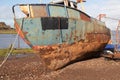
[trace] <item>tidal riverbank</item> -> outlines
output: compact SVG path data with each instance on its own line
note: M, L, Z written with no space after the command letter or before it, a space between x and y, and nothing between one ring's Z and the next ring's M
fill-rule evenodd
M45 72L44 66L43 65L38 56L34 54L33 54L22 57L12 56L7 60L7 62L1 67L0 68L0 80L119 80L120 78L119 73L120 75L120 62L116 62L111 60L112 61L106 61L103 57L90 59L89 60L81 61L75 63L56 71L50 72ZM1 59L0 62L2 61Z

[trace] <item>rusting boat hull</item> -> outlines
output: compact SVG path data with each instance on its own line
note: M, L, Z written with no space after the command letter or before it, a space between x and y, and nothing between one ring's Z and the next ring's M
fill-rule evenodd
M110 30L104 25L106 24L102 22L97 20L78 10L70 7L63 6L51 4L47 5L42 5L38 4L34 5L33 4L29 5L29 10L36 11L42 10L40 11L44 13L39 14L31 13L36 15L29 15L29 18L27 18L15 19L15 26L18 33L19 31L19 34L28 45L32 48L38 52L41 58L45 63L46 66L50 69L56 70L64 66L72 61L79 59L83 59L89 56L90 56L94 55L91 53L95 52L102 51L110 39ZM24 5L19 5L22 6L26 6Z

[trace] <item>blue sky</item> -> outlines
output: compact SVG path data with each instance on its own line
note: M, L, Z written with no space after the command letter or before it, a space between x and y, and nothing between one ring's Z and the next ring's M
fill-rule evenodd
M119 14L120 10L120 1L118 0L85 0L88 2L84 3L85 11L87 14L95 18L101 13L103 13L107 15L109 17L117 18L120 19L120 12ZM12 7L14 4L23 3L23 4L28 3L40 3L40 1L44 2L42 3L50 2L50 0L5 0L1 0L0 5L0 22L3 21L7 24L13 26L13 20ZM106 24L110 29L114 29L115 30L118 23L118 21L111 20L107 19L103 19L103 22L104 20ZM81 9L81 7L79 4L79 9Z
M1 5L2 6L6 6L4 5L9 6L20 3L39 3L40 1L41 0L1 0L0 6ZM45 0L41 1L43 2L45 2Z

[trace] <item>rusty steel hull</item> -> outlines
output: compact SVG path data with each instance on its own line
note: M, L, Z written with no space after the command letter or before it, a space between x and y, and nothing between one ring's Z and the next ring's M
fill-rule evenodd
M15 26L18 33L19 31L19 34L28 45L32 48L38 52L41 58L44 62L47 67L54 70L58 69L66 65L72 61L83 59L93 55L94 52L102 51L110 39L110 30L104 25L106 24L102 22L97 20L78 10L73 8L62 6L51 4L48 6L42 4L42 5L31 5L31 9L33 9L33 11L38 11L38 10L34 10L34 7L36 7L40 10L44 10L42 11L47 14L44 15L43 13L40 15L37 14L33 15L29 18L15 19ZM39 6L43 6L41 7L39 9Z
M103 50L103 48L104 48L106 44L104 42L103 44L97 43L89 43L77 42L79 43L75 43L70 45L63 44L61 45L57 45L55 49L55 45L54 48L43 48L39 51L40 55L40 56L48 69L55 70L59 69L67 65L72 62L79 61L77 60L82 60L90 58L96 55L97 54L99 53L95 53L101 50Z

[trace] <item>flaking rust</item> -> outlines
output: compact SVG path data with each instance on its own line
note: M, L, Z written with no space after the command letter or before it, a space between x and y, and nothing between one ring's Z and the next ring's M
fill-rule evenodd
M50 4L21 4L13 6L13 13L15 14L14 6L20 6L22 12L26 14L27 17L18 19L15 16L14 22L15 20L15 27L18 32L20 29L20 33L19 34L28 45L38 53L41 58L48 69L55 70L59 69L67 65L68 64L77 60L82 60L88 58L97 54L96 52L102 51L110 39L110 31L105 25L105 23L95 19L91 17L85 13L77 9L77 3L67 0L59 2L54 2ZM66 4L69 3L70 5Z

